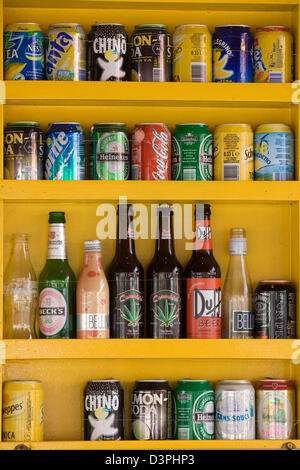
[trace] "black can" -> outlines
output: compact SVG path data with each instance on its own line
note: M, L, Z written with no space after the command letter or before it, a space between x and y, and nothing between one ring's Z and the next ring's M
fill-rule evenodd
M172 40L165 25L144 24L135 26L135 29L131 37L130 46L131 68L131 80L136 81L161 82L166 82L171 81L172 55Z
M260 281L255 293L255 312L254 323L255 337L263 339L273 338L280 339L294 339L296 336L296 292L294 287L287 281L269 280L271 281Z
M166 380L138 380L132 393L132 438L135 440L163 440L172 439L173 433L173 394L171 388Z
M4 179L27 180L39 180L43 179L44 169L44 154L43 135L41 131L39 123L35 122L15 122L11 123L8 123L4 131Z
M122 24L117 24L110 23L106 24L94 24L88 36L87 61L87 72L88 80L93 81L126 81L128 78L128 37L124 27Z
M84 440L119 440L124 439L123 410L124 408L124 393L119 380L107 379L109 380L92 380L87 383L84 393Z

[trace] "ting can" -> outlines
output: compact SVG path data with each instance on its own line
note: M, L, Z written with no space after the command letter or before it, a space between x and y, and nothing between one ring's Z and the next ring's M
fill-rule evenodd
M39 25L35 23L15 23L7 25L4 35L4 80L43 80L45 75L44 70L44 39L43 34Z
M44 173L44 150L43 135L41 131L39 123L35 122L16 122L12 123L8 123L4 131L4 179L29 180L39 180L43 179Z
M221 124L216 126L214 134L214 180L244 181L253 180L254 172L253 145L253 132L250 125L246 124Z
M171 180L171 134L166 124L160 123L141 123L136 125L132 134L131 176L131 180L157 180L162 181L167 180Z
M257 29L254 39L254 81L257 82L282 83L289 83L293 81L293 38L288 28L284 26L266 26Z
M296 416L295 412L296 404L296 390L292 381L280 379L264 379L259 381L259 383L256 394L257 398L256 408L257 410L257 439L293 439L296 435Z
M213 37L213 82L253 82L253 37L249 26L243 25L224 25L216 27Z
M264 281L260 281L255 291L255 298L254 303L255 307L254 326L256 338L266 339L270 338L274 339L292 339L296 338L296 290L289 281L273 280L268 280Z
M128 180L130 171L130 153L129 136L125 124L121 123L99 123L92 126L90 136L90 178L94 180Z
M81 25L74 23L58 23L56 24L50 24L48 32L46 54L46 75L48 80L82 81L86 79L86 35Z
M85 143L84 134L80 124L73 122L59 122L50 124L45 136L45 179L50 180L81 180L85 179Z
M163 82L171 81L172 63L172 40L165 25L151 24L136 25L130 41L131 73L131 80L136 81Z
M254 180L275 181L279 181L294 180L294 137L290 127L284 124L264 124L256 127L254 138L254 159L255 171Z
M192 380L187 379L178 381L178 385L174 393L176 409L176 420L175 439L182 440L207 440L214 439L214 392L208 380Z
M172 138L172 180L196 180L207 181L212 180L213 176L212 140L212 135L209 130L207 124L197 123L188 123L186 124L178 124Z
M41 381L17 380L4 382L3 389L2 428L2 440L6 442L13 441L43 441L43 421L44 395Z
M215 391L215 411L216 415L215 432L215 438L225 440L248 440L255 439L255 392L254 388L249 380L223 380L218 382Z
M166 380L137 380L132 395L132 438L136 440L163 440L172 439L173 435L173 396L171 388Z
M124 393L119 380L108 379L106 380L94 380L88 381L84 391L84 440L96 441L101 440L120 440L124 439L124 425L123 421L124 399Z
M173 81L188 82L212 82L212 42L211 35L206 25L190 24L188 25L181 25L176 27L173 37Z
M97 24L93 25L88 36L88 80L97 81L126 81L128 78L128 37L124 27L122 24L109 23L105 24Z

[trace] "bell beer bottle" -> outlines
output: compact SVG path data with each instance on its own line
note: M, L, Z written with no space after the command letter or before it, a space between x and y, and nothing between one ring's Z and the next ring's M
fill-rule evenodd
M142 266L136 256L135 249L133 223L133 205L119 204L118 209L118 232L115 256L109 268L107 277L109 282L110 296L110 330L112 338L144 338L144 271Z
M192 256L185 269L186 289L187 327L187 338L221 338L221 273L220 268L213 255L212 246L210 214L210 204L196 204L195 209L195 236L194 247Z
M183 317L182 300L183 288L182 290L183 271L182 267L175 256L172 219L173 213L172 207L167 204L161 204L158 208L158 234L157 234L155 255L148 268L147 273L147 337L152 338L179 338L183 337Z
M66 250L65 227L65 216L64 212L49 212L49 233L47 261L39 277L39 325L41 338L74 338L76 327L75 323L76 283L76 278L68 262Z

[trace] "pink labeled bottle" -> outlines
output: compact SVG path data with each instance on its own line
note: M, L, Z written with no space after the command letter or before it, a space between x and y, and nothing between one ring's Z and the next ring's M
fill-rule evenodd
M100 240L88 240L84 242L84 259L83 268L78 281L76 293L77 313L77 338L83 338L87 339L98 338L109 338L109 289L107 280L104 272L102 263L101 246Z

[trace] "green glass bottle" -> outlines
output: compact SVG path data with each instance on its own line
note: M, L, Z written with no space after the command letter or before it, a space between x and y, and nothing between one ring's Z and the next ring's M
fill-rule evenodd
M76 334L76 278L68 262L66 249L65 226L65 216L64 212L49 212L49 232L47 261L39 277L39 322L40 338L74 338Z

